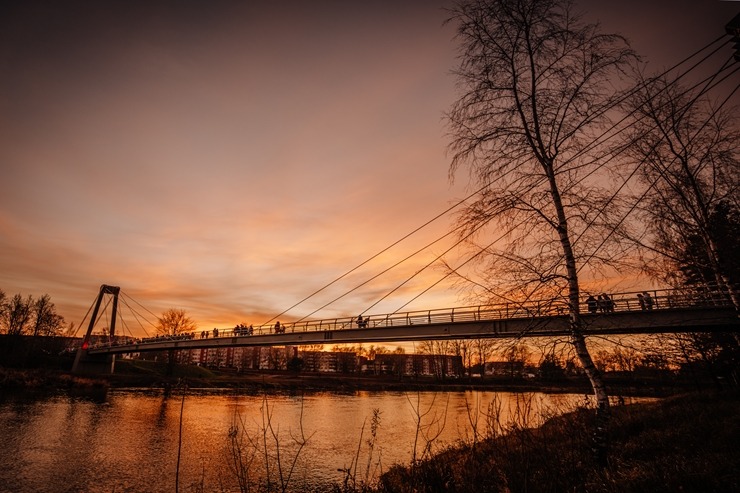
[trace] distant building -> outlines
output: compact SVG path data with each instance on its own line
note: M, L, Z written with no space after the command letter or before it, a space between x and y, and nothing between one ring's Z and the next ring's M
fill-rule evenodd
M262 370L284 370L287 366L287 362L294 353L296 348L289 347L232 347L204 348L178 351L181 355L181 363L192 364L212 368L222 368L235 369L239 371L264 369Z
M353 373L357 371L358 367L358 360L357 355L353 352L335 352L313 351L301 351L297 354L303 361L303 370L310 372L345 373Z
M228 369L239 371L258 370L286 370L291 359L297 356L303 360L303 371L326 373L351 373L362 372L367 374L409 376L433 376L439 378L463 376L462 356L417 354L402 354L394 353L376 354L374 361L353 352L298 351L293 345L284 347L225 347L178 350L173 352L176 362L183 364L193 364L209 368ZM158 361L167 361L170 351L142 352L140 358Z
M525 372L525 363L522 361L494 361L490 362L486 362L484 368L484 375L489 376L497 376L514 378L518 378L523 376Z
M460 377L463 373L462 357L449 355L408 354L387 353L383 354L376 354L375 359L367 361L365 372L375 374L390 374L402 376L433 376L438 378L455 377Z

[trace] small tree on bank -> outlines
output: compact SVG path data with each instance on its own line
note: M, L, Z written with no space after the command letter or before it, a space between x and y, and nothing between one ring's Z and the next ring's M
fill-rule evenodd
M64 318L56 313L56 308L49 295L45 294L36 300L30 295L24 298L20 293L9 299L0 289L0 331L9 335L53 336L61 333L64 326Z
M195 332L197 329L197 324L187 315L185 310L172 308L165 311L158 319L156 327L157 333L166 336L176 336L184 333ZM174 369L175 357L175 350L168 350L168 374L172 374Z
M56 313L55 306L48 294L46 294L34 301L32 308L33 322L32 332L34 336L46 336L57 335L62 331L64 324L64 318Z
M499 280L489 291L513 300L546 293L566 302L570 320L571 342L594 391L597 403L597 444L600 459L605 460L605 428L610 404L603 380L593 362L585 340L581 316L579 271L585 266L609 265L615 256L604 245L612 235L616 222L611 215L618 210L610 192L599 186L592 176L604 167L604 156L588 147L608 123L607 114L621 95L613 85L635 56L621 36L600 34L596 26L583 23L566 0L474 0L456 5L449 21L456 23L460 50L460 64L455 72L461 94L448 113L452 175L466 165L474 182L486 188L461 216L466 235L490 223L508 240L500 251L491 244L483 248L488 281Z
M194 332L197 330L197 324L187 315L185 310L171 308L164 312L161 317L158 318L156 329L158 334L165 335L174 336L185 333Z

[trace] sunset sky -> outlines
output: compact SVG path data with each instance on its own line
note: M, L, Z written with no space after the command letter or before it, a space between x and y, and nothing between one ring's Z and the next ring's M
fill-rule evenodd
M443 25L445 1L145 1L11 1L3 3L0 30L0 287L7 295L50 295L65 320L79 324L102 284L115 285L157 315L169 308L183 308L204 328L266 321L432 218L466 195L467 177L463 174L450 184L443 115L457 95L450 72L455 66L454 25ZM675 63L723 33L723 26L740 10L740 3L713 0L599 1L581 3L607 30L623 33L654 70ZM446 217L284 317L303 317L451 229L452 218ZM439 243L427 254L367 284L311 318L357 315L447 247ZM442 275L431 270L371 310L374 314L396 310ZM457 292L439 288L419 298L409 309L459 305Z

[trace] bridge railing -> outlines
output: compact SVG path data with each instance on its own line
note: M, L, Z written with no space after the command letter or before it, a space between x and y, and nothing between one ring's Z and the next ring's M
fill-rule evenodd
M327 319L286 322L228 329L217 329L190 334L142 339L136 342L140 344L159 342L170 340L186 340L205 337L248 337L252 335L260 335L307 332L349 330L449 323L559 316L566 316L568 312L568 303L563 299L520 302L511 302L487 305L416 311L358 317L342 317ZM608 314L618 312L634 312L677 308L719 306L733 306L727 294L718 290L704 289L665 289L659 290L621 292L599 299L594 292L595 301L590 303L586 300L582 300L579 306L582 313Z
M310 320L295 322L282 322L278 325L261 325L253 327L252 335L357 329L463 322L496 320L564 315L568 315L568 304L561 299L531 301L519 303L511 302L498 304L417 311L360 317L342 317L330 319ZM581 313L605 313L655 310L696 306L727 306L731 303L724 293L717 291L695 291L664 289L664 290L634 291L608 295L608 299L596 300L596 308L589 309L589 303L585 300L580 303ZM226 330L219 334L227 337L245 335ZM638 298L638 294L643 296L643 302Z

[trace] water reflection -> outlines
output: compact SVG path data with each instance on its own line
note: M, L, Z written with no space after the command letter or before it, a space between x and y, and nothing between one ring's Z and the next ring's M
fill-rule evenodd
M372 462L381 472L395 463L407 463L422 452L431 439L431 452L463 439L469 441L505 428L512 420L520 424L537 425L543 418L562 413L583 403L583 394L519 394L471 391L444 393L425 392L408 394L401 392L314 393L303 395L273 392L267 396L216 391L187 391L184 400L180 473L180 491L192 491L204 485L206 490L239 491L228 434L237 422L241 431L253 439L266 438L271 445L270 456L274 461L275 443L279 443L282 460L291 460L298 449L296 437L307 438L290 484L314 490L342 480L340 469ZM0 433L5 440L0 450L0 491L24 492L172 492L175 484L182 392L175 390L169 398L158 391L111 391L103 402L62 396L29 399L13 399L0 402ZM380 419L373 455L369 455L370 422L376 409Z

